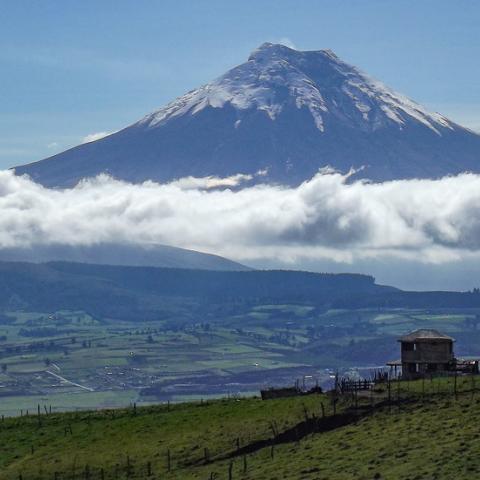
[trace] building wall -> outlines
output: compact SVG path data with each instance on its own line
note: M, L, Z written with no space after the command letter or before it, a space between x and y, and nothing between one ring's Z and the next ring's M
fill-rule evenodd
M425 374L445 371L449 369L449 363L454 360L453 347L453 342L449 341L434 341L428 342L423 341L414 343L402 342L402 348L401 352L402 360L402 376L405 378L414 378Z
M418 342L414 344L414 350L406 350L404 341L402 344L402 362L413 363L447 363L453 360L454 356L453 354L452 341L446 341L440 342Z

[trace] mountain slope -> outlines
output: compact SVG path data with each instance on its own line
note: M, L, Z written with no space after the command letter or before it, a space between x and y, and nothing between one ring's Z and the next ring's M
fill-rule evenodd
M150 179L162 182L191 175L198 177L213 175L225 177L240 173L254 176L253 181L271 181L295 185L311 177L322 167L330 166L345 172L352 168L365 168L359 175L378 181L402 178L432 178L464 171L480 171L480 136L421 106L372 79L327 50L300 52L284 46L266 43L253 52L247 61L210 83L190 92L132 125L103 139L79 146L39 162L15 168L17 174L27 173L35 180L47 186L71 186L83 178L106 172L126 181L139 182Z
M109 243L88 245L62 245L58 244L36 245L29 247L16 247L0 249L0 261L32 262L36 263L52 261L65 261L109 265L123 265L194 269L225 271L237 271L250 270L246 266L220 256L171 246L159 245L142 246L138 245L125 245Z
M323 274L294 271L216 271L149 267L114 266L60 262L40 264L13 262L0 262L0 308L9 309L13 306L36 311L54 311L63 309L86 310L101 318L158 318L159 312L166 306L166 298L193 298L227 304L237 299L257 302L261 299L278 302L309 301L322 305L341 300L397 291L393 288L375 284L373 277L355 274Z
M115 266L57 262L41 264L13 262L0 262L0 308L6 311L18 309L33 311L84 310L97 317L136 320L158 319L173 301L182 300L186 309L190 303L184 299L195 299L207 304L233 304L237 301L257 302L261 300L279 302L309 301L319 305L326 305L336 301L397 291L393 288L375 284L373 277L354 274L323 274L294 271L216 271L164 268Z
M0 262L0 307L7 311L19 309L37 312L67 310L84 310L100 318L113 318L135 320L157 319L172 301L181 301L188 310L192 298L204 305L234 305L249 302L254 304L267 303L281 304L306 303L323 308L345 309L406 308L480 308L480 294L468 292L410 292L376 284L373 277L359 274L326 274L283 270L221 271L144 267L116 266L58 262L40 264L13 262Z

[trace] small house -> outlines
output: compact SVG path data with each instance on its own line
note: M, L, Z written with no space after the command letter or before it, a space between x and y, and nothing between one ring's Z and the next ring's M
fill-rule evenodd
M456 361L453 350L453 345L454 339L449 336L432 329L419 329L397 339L401 345L401 360L396 362L390 362L388 365L396 367L401 365L402 371L402 377L405 379L411 379L433 374L452 371L456 371Z

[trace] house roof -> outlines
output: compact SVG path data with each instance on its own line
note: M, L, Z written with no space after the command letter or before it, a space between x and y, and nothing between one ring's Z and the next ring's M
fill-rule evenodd
M389 361L385 364L388 366L402 366L402 362L401 359L398 359L396 360Z
M454 341L453 338L438 331L433 329L418 329L408 334L400 337L398 341L403 342L427 341L431 340L450 341Z

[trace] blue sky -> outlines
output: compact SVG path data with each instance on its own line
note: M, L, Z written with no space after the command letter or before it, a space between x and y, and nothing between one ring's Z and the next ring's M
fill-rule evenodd
M412 98L466 126L480 131L480 2L436 0L411 1L341 0L317 1L295 0L191 1L115 0L65 0L33 1L3 0L0 6L0 168L37 160L82 142L83 138L92 133L113 131L129 124L185 92L221 74L227 69L246 60L250 51L265 41L289 43L300 49L331 48L342 58Z

